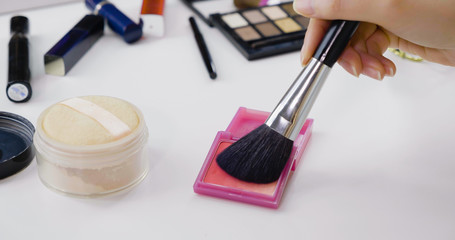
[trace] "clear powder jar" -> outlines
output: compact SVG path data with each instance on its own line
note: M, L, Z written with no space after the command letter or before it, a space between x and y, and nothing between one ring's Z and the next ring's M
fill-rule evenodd
M38 119L34 141L38 166L38 173L41 180L47 187L58 192L79 197L97 197L117 192L131 188L143 180L148 171L148 160L146 154L146 145L148 138L148 131L141 111L133 105L125 101L116 98L101 96L87 96L63 101L54 105L45 110ZM125 131L121 131L123 126Z

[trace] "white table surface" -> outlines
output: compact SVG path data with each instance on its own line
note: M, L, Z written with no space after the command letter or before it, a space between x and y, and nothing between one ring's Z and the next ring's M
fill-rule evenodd
M0 89L6 88L7 74L7 44L9 40L9 20L12 15L23 14L30 19L30 31L33 98L27 103L15 104L8 100L3 90L0 96L0 109L22 115L35 124L41 111L52 104L67 98L84 95L106 95L122 98L136 104L144 113L150 134L150 172L143 182L127 193L98 199L81 199L64 196L47 189L39 180L35 161L23 171L0 182L0 239L213 239L400 239L434 239L443 240L455 239L455 69L426 62L416 63L387 54L397 65L397 75L381 82L364 77L358 79L347 74L338 65L334 67L310 114L315 119L312 137L300 165L288 184L279 209L275 210L194 194L192 186L217 131L224 130L240 106L267 111L271 111L301 69L298 52L248 62L218 30L210 28L198 21L218 70L219 77L214 81L209 79L188 22L191 12L179 0L168 0L165 9L166 35L162 38L147 37L129 46L107 28L104 35L64 78L44 74L43 54L88 12L82 2L0 15L0 57L1 76ZM139 12L139 1L115 1L127 13Z

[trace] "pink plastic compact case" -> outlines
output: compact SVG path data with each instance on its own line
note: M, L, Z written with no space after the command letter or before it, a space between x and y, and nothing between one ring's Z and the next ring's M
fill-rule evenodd
M225 131L219 131L216 136L206 158L193 187L196 193L206 195L272 208L278 208L281 199L288 180L291 174L296 168L301 159L302 155L311 136L313 119L307 119L294 143L290 157L280 177L277 181L271 183L263 184L252 183L239 180L229 175L220 168L216 162L216 158L223 150L236 141L265 122L270 113L240 107L233 119Z

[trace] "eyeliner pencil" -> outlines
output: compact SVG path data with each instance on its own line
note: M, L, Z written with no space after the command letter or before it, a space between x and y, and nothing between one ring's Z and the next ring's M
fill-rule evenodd
M189 20L191 26L197 43L203 59L210 77L211 79L215 79L217 76L215 66L208 50L207 46L201 33L198 27L194 18L195 17L190 17Z

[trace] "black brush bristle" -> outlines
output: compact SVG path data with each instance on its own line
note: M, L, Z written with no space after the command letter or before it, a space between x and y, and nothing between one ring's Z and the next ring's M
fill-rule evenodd
M220 153L217 158L217 162L220 167L230 175L238 179L249 182L260 183L268 183L276 181L279 177L285 166L292 150L293 145L293 141L283 136L264 124L243 137Z

